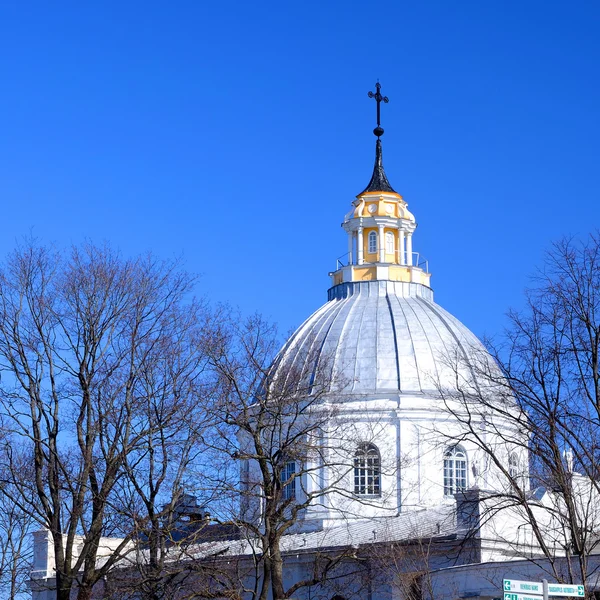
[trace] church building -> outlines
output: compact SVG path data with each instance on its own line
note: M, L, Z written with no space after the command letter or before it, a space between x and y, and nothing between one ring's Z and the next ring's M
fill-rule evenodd
M347 235L347 254L332 274L326 303L305 320L281 350L276 367L281 373L293 372L312 385L319 385L332 413L319 445L330 459L305 467L289 459L287 497L315 497L282 542L286 580L290 585L307 577L318 558L346 554L334 576L317 586L301 588L293 598L333 600L398 600L478 598L488 600L503 598L502 578L526 579L547 577L543 555L521 506L511 500L508 477L521 479L523 489L537 503L549 502L552 491L528 489L527 435L515 429L515 421L490 414L479 405L481 398L492 399L506 411L515 410L512 397L494 360L471 331L434 301L430 270L418 244L417 221L404 197L393 187L384 171L380 107L387 102L377 82L376 91L368 94L378 103L374 168L368 185L354 198L341 224ZM50 600L52 585L52 547L48 536L41 532L36 536L35 563L31 584L34 600ZM221 560L252 560L252 545L245 539L221 540ZM256 465L247 460L241 480L251 487ZM561 548L560 535L554 532L551 544ZM256 506L246 505L241 510L260 512ZM199 543L195 556L202 556L203 544Z

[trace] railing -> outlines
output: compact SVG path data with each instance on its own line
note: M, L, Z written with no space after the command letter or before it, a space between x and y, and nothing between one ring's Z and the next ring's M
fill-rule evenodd
M417 252L413 252L413 265L417 266L417 267L422 269L424 272L429 273L428 262L428 260L424 258L421 258L419 253ZM416 261L415 259L416 256Z
M350 264L351 264L351 254L350 252L346 252L346 253L342 255L336 259L336 270L338 270Z
M428 260L421 257L419 252L412 252L412 265L423 270L424 272L429 273ZM346 266L358 263L352 261L352 253L347 252L336 259L336 271ZM388 264L396 264L399 266L408 266L406 259L404 265L400 265L400 251L394 252L397 262ZM405 259L407 258L407 254L405 251ZM374 264L365 262L364 264ZM386 256L390 254L386 252Z

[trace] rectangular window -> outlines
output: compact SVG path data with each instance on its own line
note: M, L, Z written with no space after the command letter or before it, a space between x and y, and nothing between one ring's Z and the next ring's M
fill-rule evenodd
M460 491L464 491L467 487L467 464L465 451L458 447L452 447L444 455L443 471L444 485L444 496L450 496Z
M386 235L386 253L389 254L394 254L395 250L395 245L394 234L391 232L387 232Z
M295 491L296 483L296 478L290 479L295 475L296 471L296 463L292 461L286 463L282 471L281 477L284 484L283 491L283 499L288 500L295 499L296 495Z
M454 493L453 484L453 463L452 459L444 459L444 495L449 496Z
M368 235L368 253L377 253L377 234L375 231L371 231Z
M466 461L458 460L455 461L456 471L456 491L464 491L466 488L466 481L467 477L466 470Z
M378 496L381 492L381 474L379 453L375 446L368 444L359 448L355 455L354 462L354 493L358 495L373 495Z

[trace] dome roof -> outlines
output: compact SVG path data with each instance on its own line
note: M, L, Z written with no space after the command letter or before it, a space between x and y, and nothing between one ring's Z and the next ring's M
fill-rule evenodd
M455 390L459 387L478 385L478 373L482 363L500 373L479 340L463 324L433 301L433 294L430 288L416 283L384 281L342 283L330 289L328 302L307 319L292 336L280 354L279 367L285 365L285 371L303 372L312 381L320 377L333 381L347 394L356 395L384 393L420 394L437 392L441 389Z

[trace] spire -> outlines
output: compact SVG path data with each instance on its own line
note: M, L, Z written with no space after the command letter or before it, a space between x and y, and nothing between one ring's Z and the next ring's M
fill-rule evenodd
M389 101L388 97L381 94L381 86L379 82L376 83L376 93L369 91L368 94L369 98L375 98L377 105L377 126L372 132L377 136L376 147L376 155L373 173L370 181L367 187L360 195L369 192L391 192L396 193L390 184L385 173L382 160L382 147L380 137L384 134L384 130L381 126L380 119L380 106L381 102L388 103Z
M367 187L360 193L363 194L369 192L391 192L396 193L390 184L385 173L382 161L382 148L381 141L378 136L376 143L376 155L373 173L370 181Z
M389 282L393 286L399 282L430 287L430 277L426 262L413 249L413 235L417 226L414 215L409 211L406 201L391 186L386 176L383 166L381 137L384 132L381 123L380 114L381 102L388 103L388 98L381 95L381 85L377 83L375 93L369 91L369 96L377 101L377 125L373 132L376 137L376 148L375 163L371 179L366 189L353 200L351 211L346 214L342 226L348 235L348 252L338 259L336 271L330 273L334 288L342 284L360 284L368 282Z

